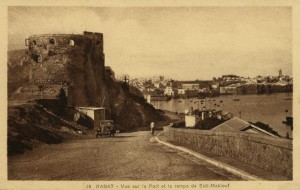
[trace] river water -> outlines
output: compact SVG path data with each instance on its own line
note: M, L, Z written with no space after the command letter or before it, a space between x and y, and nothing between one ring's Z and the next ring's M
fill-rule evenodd
M207 99L201 103L201 99L194 98L182 99L173 99L169 101L153 101L152 104L156 109L168 110L169 111L182 113L184 110L192 108L197 109L198 107L215 108L223 109L223 113L227 111L233 113L236 117L240 117L244 120L254 122L259 121L267 124L271 127L281 135L285 135L285 126L282 122L286 116L292 116L292 93L276 93L278 94L260 95L229 95L211 98ZM285 110L288 110L287 114Z

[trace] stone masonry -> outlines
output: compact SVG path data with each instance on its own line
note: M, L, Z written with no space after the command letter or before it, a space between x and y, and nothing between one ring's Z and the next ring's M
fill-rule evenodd
M104 102L103 106L108 105L109 98L106 90L105 79L105 68L103 48L103 34L101 33L84 32L83 35L73 34L52 34L34 35L25 40L25 43L28 48L31 61L31 66L29 74L30 83L38 86L42 86L45 89L52 89L52 94L47 94L45 91L45 98L50 96L55 97L60 92L56 85L61 85L67 93L70 105L83 106L99 106Z
M293 154L292 141L286 139L253 135L240 133L219 132L215 132L208 130L184 129L173 128L169 126L164 128L164 133L169 140L172 141L182 143L191 146L195 151L213 153L213 154L235 159L242 162L258 167L270 172L288 177L288 178L292 179L293 173Z

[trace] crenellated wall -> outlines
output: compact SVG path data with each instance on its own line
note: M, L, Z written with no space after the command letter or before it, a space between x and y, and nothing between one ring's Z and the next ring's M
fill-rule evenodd
M81 55L84 59L91 58L86 56L89 54L93 54L92 61L97 64L100 64L101 67L97 67L98 71L103 75L105 70L103 47L103 34L101 33L84 32L83 35L73 34L51 34L33 35L26 39L25 43L28 47L30 56L34 62L40 64L32 64L32 68L30 72L30 78L32 83L45 84L61 84L71 82L69 74L66 70L67 64L71 63L75 63L79 61L78 57L74 56L74 54Z
M293 173L293 148L291 140L273 137L266 137L249 134L240 133L215 132L207 130L185 129L173 128L169 126L164 128L164 134L170 141L182 143L191 147L196 151L212 153L218 155L239 160L240 161L258 167L276 174L282 175L292 179Z

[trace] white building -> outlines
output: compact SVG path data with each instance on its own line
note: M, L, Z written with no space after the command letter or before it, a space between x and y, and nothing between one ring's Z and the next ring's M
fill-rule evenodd
M212 89L217 90L219 87L219 85L217 84L213 84L211 85Z
M165 88L164 94L168 96L173 96L174 95L174 91L173 91L172 87L168 86Z
M77 110L82 113L90 117L94 122L94 128L96 128L100 126L100 122L101 120L105 120L107 116L106 115L107 109L104 107L76 107ZM76 120L75 117L74 115L74 120ZM77 119L79 119L80 115L79 116Z
M220 94L236 94L237 92L237 91L236 87L228 86L224 87L220 87Z
M160 89L160 83L154 83L154 87L158 89L159 87Z
M194 128L197 122L197 119L195 115L185 115L185 126L188 128Z
M184 95L185 94L185 90L183 89L178 89L178 95Z
M194 89L199 90L200 85L198 84L200 83L191 82L189 83L182 83L182 89L189 90L196 90Z

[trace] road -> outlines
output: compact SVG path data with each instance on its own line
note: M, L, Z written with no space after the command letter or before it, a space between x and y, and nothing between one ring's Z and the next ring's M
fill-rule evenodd
M187 180L191 181L198 180L242 180L225 171L198 160L188 155L184 154L150 141L151 135L149 131L139 131L141 132L123 133L118 134L115 138L104 137L98 139L94 138L81 140L71 141L65 143L53 145L44 145L31 151L26 152L25 154L9 157L8 162L8 180L105 180L141 180L145 181L150 180Z

